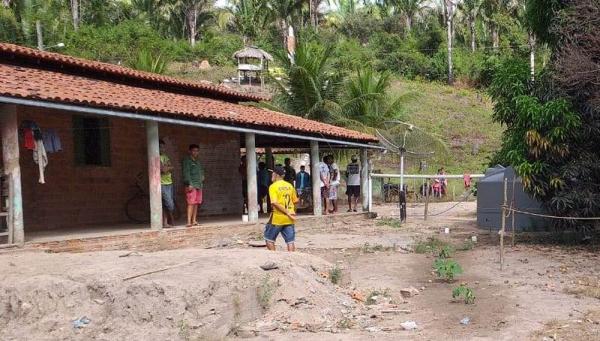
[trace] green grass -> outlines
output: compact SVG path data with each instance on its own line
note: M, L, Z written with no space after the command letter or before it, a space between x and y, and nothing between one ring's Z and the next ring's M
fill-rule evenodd
M386 226L394 228L399 228L401 227L401 223L399 219L389 217L385 217L377 221L376 225L379 226Z
M499 124L492 122L493 107L491 101L483 92L471 89L449 87L440 83L396 79L391 85L391 97L404 96L404 120L430 133L438 135L447 144L450 154L447 158L443 155L437 155L428 161L429 166L428 173L434 173L440 166L445 166L448 173L454 174L468 171L473 173L482 171L488 163L488 158L499 148L503 129ZM418 166L418 161L411 166L409 159L407 168ZM478 151L473 154L476 144Z

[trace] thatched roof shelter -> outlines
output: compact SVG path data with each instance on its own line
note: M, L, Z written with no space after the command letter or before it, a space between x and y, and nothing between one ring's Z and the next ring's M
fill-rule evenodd
M270 54L263 50L253 46L249 46L251 47L246 47L234 53L233 57L239 59L248 58L261 59L265 59L269 61L273 61L273 57Z

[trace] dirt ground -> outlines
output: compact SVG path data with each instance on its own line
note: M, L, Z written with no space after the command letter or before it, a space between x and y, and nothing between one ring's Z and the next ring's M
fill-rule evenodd
M74 254L53 254L29 251L13 251L0 253L0 340L217 340L243 338L262 340L600 340L600 255L590 247L559 246L519 242L513 247L508 237L504 265L500 271L497 234L477 229L475 223L475 203L433 203L428 221L422 221L423 206L410 205L408 223L400 225L392 217L397 214L395 206L376 206L378 217L374 219L354 215L323 219L321 223L297 223L297 253L268 252L259 246L260 227L207 231L207 248L146 252L111 251ZM437 253L435 245L452 245L452 258L461 265L463 271L453 283L439 280L432 267ZM474 305L452 300L452 289L462 284L472 289L475 296ZM416 330L404 330L402 322L415 321ZM402 296L401 288L417 288L410 297ZM276 269L262 270L265 265L276 265ZM460 324L466 316L469 324ZM477 243L468 242L474 235Z

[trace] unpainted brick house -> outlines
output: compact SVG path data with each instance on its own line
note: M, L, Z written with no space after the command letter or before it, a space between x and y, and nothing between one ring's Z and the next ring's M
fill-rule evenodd
M239 171L241 148L245 148L249 160L247 169L249 198L256 197L256 148L311 148L311 166L316 166L320 146L361 149L361 161L367 166L367 149L372 148L378 139L370 135L281 113L242 104L266 100L258 96L242 93L208 83L185 81L108 64L40 51L9 44L0 44L0 118L4 182L2 203L7 221L2 234L9 243L22 244L28 231L116 225L128 222L125 206L136 190L137 179L144 179L149 198L141 209L149 218L148 228L161 229L162 221L158 140L163 138L174 164L178 166L190 143L199 144L206 178L201 216L222 215L235 215L241 220L243 202L241 177ZM60 141L60 149L48 154L48 164L44 169L44 183L40 183L40 169L26 143L22 127L33 122L44 132L49 132ZM183 208L185 204L180 168L174 171L177 205ZM249 200L248 216L251 223L258 218L256 200ZM363 167L363 191L366 190L367 167ZM320 194L318 190L313 192L313 202L320 203ZM320 206L316 204L313 212L320 215Z

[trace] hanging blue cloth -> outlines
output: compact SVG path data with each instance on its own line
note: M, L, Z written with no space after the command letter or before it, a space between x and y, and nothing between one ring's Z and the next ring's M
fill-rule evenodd
M52 153L57 152L62 150L62 144L59 136L55 129L46 129L43 133L43 142L47 153Z

